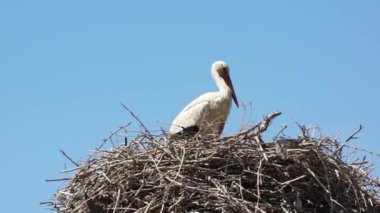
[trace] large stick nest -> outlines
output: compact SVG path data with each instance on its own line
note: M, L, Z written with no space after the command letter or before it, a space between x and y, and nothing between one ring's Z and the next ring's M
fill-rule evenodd
M296 139L280 139L270 143L263 143L261 136L268 126L270 121L281 113L272 113L261 122L248 130L229 137L221 138L171 138L165 134L155 135L145 131L126 144L108 150L98 149L93 157L77 167L75 175L64 188L58 190L51 205L57 212L380 212L379 189L379 182L369 176L368 166L365 161L352 163L345 162L342 150L347 146L328 139L318 139L310 137L307 129L302 128L302 136Z

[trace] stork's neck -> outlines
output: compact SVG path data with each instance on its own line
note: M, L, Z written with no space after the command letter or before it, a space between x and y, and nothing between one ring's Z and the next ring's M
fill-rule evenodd
M223 93L230 96L232 92L231 91L227 84L226 83L223 78L222 78L218 75L213 75L213 76L218 88L219 88L219 92Z

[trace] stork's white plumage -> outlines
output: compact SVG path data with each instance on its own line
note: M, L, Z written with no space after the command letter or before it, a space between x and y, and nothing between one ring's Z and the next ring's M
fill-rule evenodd
M222 133L225 123L230 111L231 102L233 99L238 108L239 107L232 82L229 75L229 67L224 61L216 61L211 67L211 73L220 91L205 93L194 100L183 109L174 120L169 131L173 134L187 133L185 131L198 132L202 135L207 135L211 134L219 136Z

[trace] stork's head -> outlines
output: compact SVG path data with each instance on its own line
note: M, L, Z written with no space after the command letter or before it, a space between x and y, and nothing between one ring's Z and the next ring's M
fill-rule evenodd
M212 75L216 82L216 83L220 90L226 90L231 94L234 101L237 107L239 107L239 106L236 95L234 89L229 73L229 68L228 64L223 61L217 61L212 64L211 71Z

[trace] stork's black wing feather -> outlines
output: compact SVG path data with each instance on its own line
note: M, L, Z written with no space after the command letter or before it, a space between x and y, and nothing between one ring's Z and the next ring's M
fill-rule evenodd
M171 138L176 138L174 139L181 138L190 138L194 136L199 132L200 128L198 126L194 125L195 126L183 127L182 126L182 131L179 132L172 135Z

